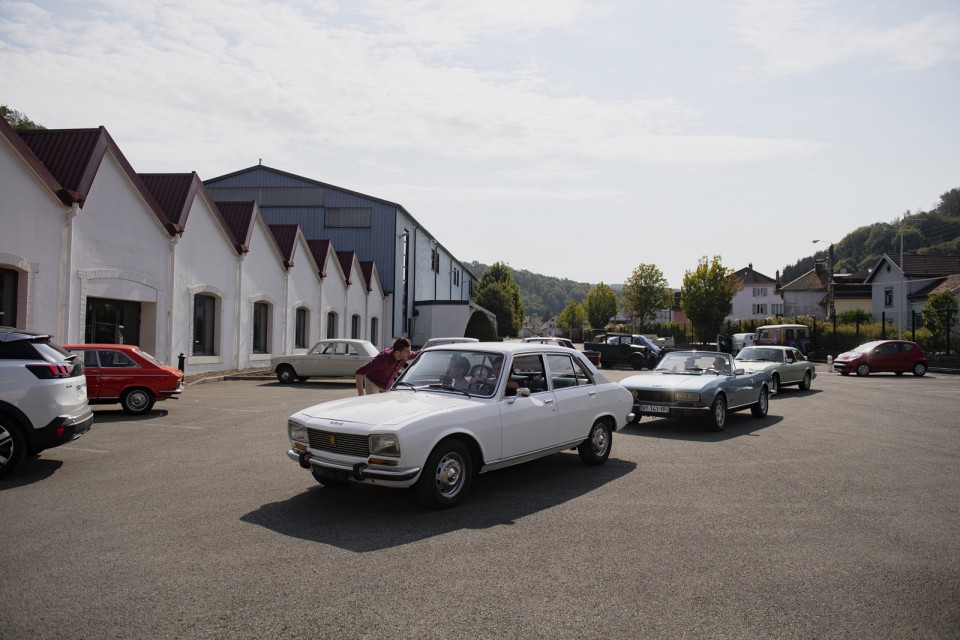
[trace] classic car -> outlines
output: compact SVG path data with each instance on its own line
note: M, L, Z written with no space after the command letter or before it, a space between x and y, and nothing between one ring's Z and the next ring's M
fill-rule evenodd
M631 419L632 396L622 386L605 378L581 353L560 347L519 343L475 343L422 350L397 379L391 391L318 404L294 413L288 420L289 449L287 455L309 471L319 483L332 487L353 481L397 488L414 487L420 501L433 508L448 508L465 498L476 475L574 448L586 465L600 465L610 456L613 433ZM464 359L469 363L467 385L461 389L449 378L452 366Z
M183 391L184 372L164 363L135 345L123 344L105 344L89 343L63 345L65 349L76 354L83 362L87 385L87 393L90 404L120 404L125 413L137 415L149 412L157 401L178 397Z
M777 394L783 386L796 385L803 391L810 390L811 382L816 376L816 366L807 360L805 356L793 347L773 346L752 346L743 348L735 358L735 366L742 369L746 372L765 371L771 375L772 380L770 390L771 395Z
M765 371L748 372L735 368L732 356L726 353L703 351L674 351L664 355L652 372L630 376L620 382L633 396L636 421L643 415L668 418L691 417L702 417L709 427L717 431L724 429L729 412L750 408L754 418L763 418L767 413L772 382L770 374Z
M640 370L644 368L651 369L655 367L660 355L658 346L648 346L648 340L642 336L627 334L602 332L596 331L589 341L584 343L584 349L598 352L603 367L608 368L620 365L629 366L635 370Z
M353 376L357 368L373 359L378 353L377 349L370 341L355 339L326 339L318 342L306 353L275 356L271 358L271 367L275 372L280 383L287 384L296 381L307 381L311 376L330 377Z
M431 338L426 341L422 347L424 349L436 346L472 342L478 342L479 340L475 338L463 337L439 337L437 338Z
M833 369L846 376L853 372L860 376L866 376L873 372L893 372L899 376L908 370L915 376L922 376L927 372L928 363L922 348L915 342L899 340L880 340L863 344L850 351L842 353L834 360Z
M523 342L529 343L548 344L564 347L576 350L577 348L571 340L566 338L551 336L531 336L523 339ZM582 352L594 366L599 368L601 360L600 352L591 350L583 350Z
M764 325L757 328L755 334L754 345L766 345L789 346L793 347L805 354L809 351L812 344L810 336L810 330L806 325L798 324L775 324L773 325Z

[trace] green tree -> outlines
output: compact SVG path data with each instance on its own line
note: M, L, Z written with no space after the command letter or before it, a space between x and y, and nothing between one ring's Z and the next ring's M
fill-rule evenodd
M742 288L742 281L734 275L734 271L723 266L719 255L710 260L705 257L701 258L694 270L685 272L681 294L681 307L693 326L694 331L701 342L708 342L717 335L724 319L732 311L732 301L734 294Z
M618 305L616 293L607 285L601 282L592 288L588 292L583 306L586 312L588 322L593 328L602 329L617 312Z
M636 267L631 275L624 284L622 293L624 310L633 316L637 324L642 327L646 322L654 319L656 311L670 307L673 302L673 294L663 273L655 264L641 264Z
M497 340L497 333L491 321L485 313L478 311L473 313L469 321L465 330L465 337L470 337L475 338L482 342L493 341Z
M40 129L46 129L41 125L36 123L31 120L24 114L5 105L0 105L0 117L3 117L13 128L25 130Z
M514 279L510 268L504 263L498 262L486 268L480 279L474 297L475 302L496 314L498 323L497 332L502 337L515 336L520 334L525 313L518 286ZM506 297L506 302L501 301L501 294ZM493 293L488 293L488 289L494 289ZM499 307L505 304L505 308ZM496 306L487 306L491 304Z
M930 330L935 344L940 345L945 344L947 334L951 327L958 325L958 308L960 304L955 296L948 292L941 292L930 295L922 311L924 326Z
M564 331L569 333L573 330L577 330L581 328L583 324L587 319L587 315L586 311L581 303L571 299L558 316L558 326Z

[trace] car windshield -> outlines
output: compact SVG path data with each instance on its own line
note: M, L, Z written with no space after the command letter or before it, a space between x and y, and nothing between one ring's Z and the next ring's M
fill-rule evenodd
M735 357L739 361L758 361L783 362L783 353L781 350L758 347L746 347Z
M853 351L860 353L866 353L878 345L879 343L878 341L869 342L858 346Z
M502 354L480 351L472 351L434 348L434 350L422 352L403 372L395 385L400 388L413 388L419 390L431 390L475 396L488 397L492 396L498 384L504 357Z
M657 373L674 374L697 375L705 372L716 374L730 374L729 360L725 354L709 352L673 352L665 355L653 371Z

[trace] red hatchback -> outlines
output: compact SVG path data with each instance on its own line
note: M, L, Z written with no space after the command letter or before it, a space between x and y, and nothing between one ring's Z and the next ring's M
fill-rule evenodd
M177 397L183 390L183 372L165 364L133 345L119 344L76 344L62 346L69 351L78 354L84 364L87 383L87 391L90 404L109 404L120 403L126 413L137 415L150 411L156 401Z
M880 340L866 343L839 355L834 362L833 369L846 376L853 372L860 376L865 376L873 372L893 372L900 375L910 370L915 376L923 376L927 370L927 360L921 347L916 342L897 340Z

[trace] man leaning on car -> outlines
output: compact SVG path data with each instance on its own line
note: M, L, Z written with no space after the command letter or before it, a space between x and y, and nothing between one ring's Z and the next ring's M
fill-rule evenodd
M393 381L406 362L416 355L408 339L400 336L394 343L392 348L387 348L381 351L370 361L357 369L355 375L357 392L360 397L368 393L375 393L384 392L392 386Z

